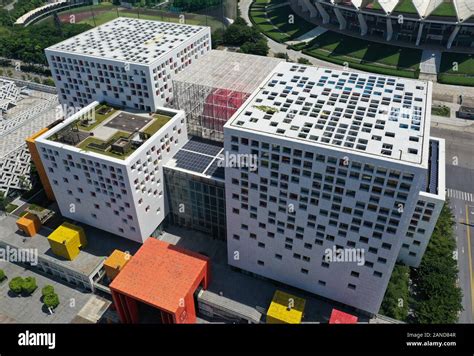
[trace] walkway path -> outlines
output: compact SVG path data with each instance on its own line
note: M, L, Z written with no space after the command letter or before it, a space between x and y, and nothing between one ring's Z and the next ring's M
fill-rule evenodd
M424 49L422 53L422 56L420 64L420 73L428 74L437 75L439 71L441 59L441 51Z

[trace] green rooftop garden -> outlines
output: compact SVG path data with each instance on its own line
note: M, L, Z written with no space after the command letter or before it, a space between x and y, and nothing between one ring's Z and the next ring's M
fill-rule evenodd
M91 124L89 125L85 124L85 119L88 117L84 117L81 121L79 125L80 129L86 131L90 131L92 130L99 125L108 118L114 114L114 113L118 110L114 108L105 104L100 104L102 105L98 105L95 109L95 121Z
M101 104L96 107L94 112L95 116L95 121L89 125L84 121L88 119L88 113L72 122L67 126L52 135L47 139L76 147L85 152L92 152L120 159L124 159L129 156L147 140L161 129L175 114L166 110L158 111L151 115L138 114L143 118L146 118L141 129L135 129L133 125L127 127L126 122L122 122L121 127L126 127L118 130L111 136L103 140L104 136L103 125L107 122L116 120L131 120L134 114L105 104ZM126 115L111 118L115 114L121 115L122 113ZM111 126L106 128L111 131ZM107 121L108 117L112 120Z
M115 158L124 159L130 155L134 150L130 150L124 154L117 152L111 151L110 144L116 141L121 138L127 138L131 135L128 132L119 131L113 135L110 139L106 141L93 137L89 137L80 143L77 147L82 150L87 152L88 151L106 155ZM109 146L104 150L100 149L89 146L92 145L98 145Z
M171 118L172 117L167 115L161 114L156 114L155 113L153 122L146 128L142 131L145 133L151 136L160 130Z

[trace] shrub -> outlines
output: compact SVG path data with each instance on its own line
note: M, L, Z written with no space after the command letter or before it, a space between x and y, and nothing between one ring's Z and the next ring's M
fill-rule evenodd
M54 294L54 287L50 285L46 285L46 286L42 288L42 296L45 297L45 296L50 294Z
M9 287L11 291L17 294L21 293L23 288L23 278L19 277L14 277L9 283Z
M37 286L36 281L34 277L27 277L23 280L22 287L22 291L28 295L31 295L37 288Z
M49 308L53 308L52 309L56 308L59 304L60 303L58 295L56 293L53 293L45 295L43 300L45 305Z
M6 277L6 276L3 270L1 268L0 271L0 282L4 280Z
M303 57L299 57L297 61L300 64L305 64L307 65L312 63L307 59Z

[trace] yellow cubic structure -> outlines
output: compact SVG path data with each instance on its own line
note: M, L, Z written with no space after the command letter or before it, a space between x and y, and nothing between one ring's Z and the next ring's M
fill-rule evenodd
M48 236L48 240L53 253L66 259L71 260L75 259L79 253L81 248L85 247L87 243L86 236L84 231L81 227L65 222L54 231Z
M112 281L125 266L129 261L131 259L131 255L116 249L112 253L104 262L104 267L107 277Z
M34 214L30 213L26 213L26 214L19 218L16 222L18 228L22 231L23 231L26 236L32 237L36 235L39 231L41 228L41 222L38 217Z
M277 290L274 295L271 303L269 307L267 312L266 321L269 324L300 324L304 314L305 304L305 299L297 297L287 293Z

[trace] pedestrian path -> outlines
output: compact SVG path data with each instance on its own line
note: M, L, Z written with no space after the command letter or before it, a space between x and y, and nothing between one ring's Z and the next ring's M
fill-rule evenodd
M326 32L328 30L322 27L317 27L295 39L293 42L300 42L304 41L308 42L321 35Z
M469 202L474 202L474 197L473 193L460 191L458 190L448 188L447 190L446 188L447 196L448 198L452 198L461 200Z
M441 52L436 50L423 50L420 65L420 73L424 74L433 75L438 75L441 59Z

